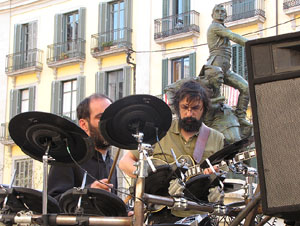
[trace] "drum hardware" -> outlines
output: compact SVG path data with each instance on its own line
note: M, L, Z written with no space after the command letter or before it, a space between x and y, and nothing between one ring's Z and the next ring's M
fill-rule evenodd
M75 212L75 214L83 214L83 209L81 207L82 195L82 193L79 197L77 206ZM87 172L85 170L83 177L82 183L80 189L78 190L83 191L84 188L86 183Z
M4 199L3 202L2 206L2 210L6 211L7 210L10 208L7 208L8 194L7 194ZM13 184L15 180L16 174L16 169L15 169L10 183L8 187L10 189L11 189ZM1 185L1 188L4 189L5 192L6 188Z

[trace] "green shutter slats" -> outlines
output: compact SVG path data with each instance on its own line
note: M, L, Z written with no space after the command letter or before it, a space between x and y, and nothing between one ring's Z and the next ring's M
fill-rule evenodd
M76 95L77 93L76 99L77 107L78 105L85 97L85 76L78 76L77 79L77 91Z
M82 41L86 39L85 35L86 19L86 8L82 7L79 10L79 19L78 38L81 39L78 44L79 48L79 53L81 53L85 54L85 42Z
M192 53L189 56L189 77L196 77L196 52Z
M123 83L123 97L127 96L131 94L131 88L132 84L131 86L132 80L132 71L130 66L125 66L123 69L124 80Z
M34 111L35 109L35 101L36 91L36 87L34 86L30 87L29 88L29 106L28 110L30 111Z
M15 24L14 29L14 44L13 49L14 53L13 60L13 66L14 70L16 70L20 69L21 59L21 47L22 43L21 34L22 26L19 24Z
M99 16L98 27L99 39L99 43L103 43L104 42L109 41L105 35L104 34L108 29L109 31L109 25L108 27L109 20L108 9L109 5L105 2L106 3L101 2L100 4L99 2Z
M127 42L127 43L131 43L131 36L132 20L132 0L125 0L125 13L124 17L126 18L124 18L125 24L125 28L127 28L127 30L125 31L127 35L125 36L126 40L123 40Z
M162 62L162 94L164 94L164 90L165 88L168 84L168 59L163 59Z
M96 93L99 93L107 95L106 82L107 84L106 77L106 73L104 72L97 72L95 76L96 76L95 81L96 79Z
M20 112L20 94L19 90L15 89L12 89L10 92L10 119L12 118Z
M53 55L54 53L54 59L58 59L61 54L63 51L61 45L57 45L58 43L62 43L63 39L63 37L64 33L62 28L63 26L63 21L62 23L63 15L61 14L57 14L55 15L54 30L54 50Z
M51 99L51 113L53 113L59 115L61 114L62 110L61 111L62 107L61 105L62 99L62 83L59 81L54 81L52 82Z

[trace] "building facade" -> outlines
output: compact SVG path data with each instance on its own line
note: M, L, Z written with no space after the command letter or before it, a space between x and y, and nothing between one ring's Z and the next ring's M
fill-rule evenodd
M76 122L76 106L85 97L95 92L105 93L114 100L133 94L149 94L163 98L163 89L169 84L183 78L197 76L209 56L206 37L206 31L212 20L211 13L215 4L223 3L227 10L226 26L249 39L261 38L300 30L300 3L292 0L234 0L226 2L219 0L135 0L95 1L64 0L13 0L0 2L0 11L1 25L4 31L0 37L1 49L0 71L1 87L1 104L6 107L1 109L0 116L1 124L0 169L3 176L1 183L9 184L15 171L16 172L15 185L38 189L42 188L42 164L25 155L9 136L8 125L11 118L20 113L30 111L49 112L66 117ZM232 69L247 78L247 71L244 48L233 43L232 50ZM224 92L233 107L236 103L236 91L225 86ZM122 182L120 187L127 187Z

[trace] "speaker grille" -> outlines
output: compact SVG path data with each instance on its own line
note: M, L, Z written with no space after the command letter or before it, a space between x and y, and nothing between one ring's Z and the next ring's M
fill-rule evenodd
M266 194L268 208L298 205L300 204L300 116L300 78L284 80L255 85L255 89L257 106L257 117L259 126L261 147L261 153L263 166Z

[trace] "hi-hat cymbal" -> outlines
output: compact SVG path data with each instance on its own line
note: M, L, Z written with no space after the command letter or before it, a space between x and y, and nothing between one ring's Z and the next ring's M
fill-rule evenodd
M238 141L232 144L226 146L222 149L212 155L208 158L210 161L212 165L218 164L222 161L224 160L228 160L232 159L235 155L242 151L242 149L250 145L254 142L254 137L252 136L245 138ZM206 162L203 162L201 165L202 168L207 168L208 166Z
M106 140L111 144L117 147L130 150L137 149L138 144L137 140L132 135L139 133L144 133L143 143L153 144L157 142L157 139L164 137L171 124L172 118L172 114L168 105L162 100L156 97L149 95L131 95L118 100L112 104L104 111L99 124L100 130L105 140Z
M13 118L11 120L9 124L9 132L11 137L14 141L22 150L27 155L41 162L49 143L50 143L49 155L55 159L55 161L49 161L49 164L56 164L60 165L73 164L73 161L70 155L79 163L81 163L87 160L91 157L93 149L93 143L86 133L79 127L68 119L53 114L42 112L26 112L17 115ZM70 153L67 150L67 146L69 147Z

